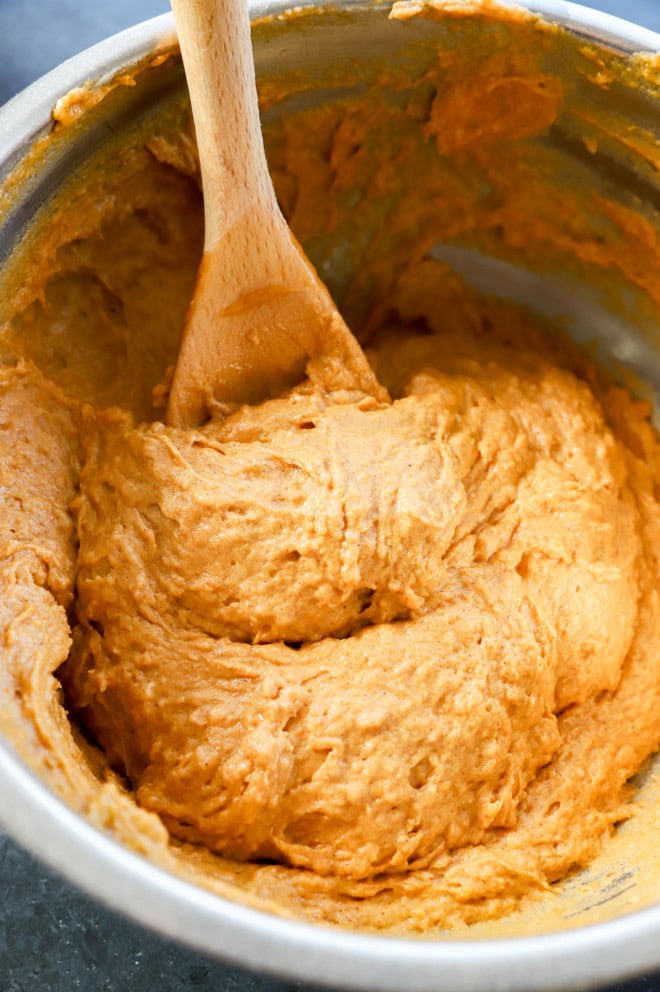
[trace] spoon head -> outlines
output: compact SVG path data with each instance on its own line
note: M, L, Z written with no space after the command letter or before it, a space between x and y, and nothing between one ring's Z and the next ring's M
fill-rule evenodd
M189 309L169 398L167 418L172 426L197 426L215 412L225 413L243 404L254 404L281 394L303 379L310 361L315 362L317 374L327 389L354 388L384 400L387 394L376 379L359 344L345 324L323 284L286 227L291 247L285 260L280 246L277 266L265 259L262 278L248 278L246 271L233 272L231 247L222 241L202 258L194 297Z

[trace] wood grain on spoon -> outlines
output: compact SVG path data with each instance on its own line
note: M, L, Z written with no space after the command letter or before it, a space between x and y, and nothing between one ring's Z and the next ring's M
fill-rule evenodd
M328 292L289 229L279 209L267 166L259 117L247 0L171 0L190 92L199 151L205 210L205 245L194 296L188 312L170 393L167 417L172 425L193 426L205 420L213 410L232 404L254 403L279 393L302 379L309 358L326 358L343 383L380 397L384 395L361 349L338 312Z

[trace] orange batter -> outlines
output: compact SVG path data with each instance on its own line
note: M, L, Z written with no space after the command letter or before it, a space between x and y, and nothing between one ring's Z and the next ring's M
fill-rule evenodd
M465 76L456 75L453 92L394 108L378 95L301 113L269 136L276 186L297 232L319 250L330 230L382 224L380 245L343 289L345 311L369 341L369 356L391 402L331 387L316 366L290 394L186 432L162 425L150 397L172 359L200 252L201 220L196 164L185 114L127 154L119 169L122 196L99 196L98 178L81 189L73 210L45 236L2 337L0 483L7 496L0 510L0 630L6 649L0 680L2 728L77 808L156 861L202 883L282 911L355 927L421 930L496 917L593 858L614 824L630 816L626 783L660 742L659 447L647 405L635 401L523 310L474 292L428 253L441 232L504 229L507 236L541 243L553 210L516 187L523 172L542 185L543 154L526 142L555 120L563 89L526 55L503 50L469 71L491 94L490 128L480 127ZM646 222L612 203L591 242L589 210L574 214L569 202L555 239L627 276L633 262L618 253L621 238L649 240ZM375 177L362 150L386 134L390 155ZM424 185L384 206L412 167ZM465 154L469 167L456 171L453 154ZM363 206L351 213L348 204L358 188Z

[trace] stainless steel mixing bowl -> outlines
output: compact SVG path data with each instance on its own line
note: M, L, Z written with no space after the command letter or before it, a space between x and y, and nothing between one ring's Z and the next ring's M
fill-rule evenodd
M406 992L551 989L589 987L660 967L660 873L652 839L660 822L659 762L648 770L640 794L640 820L652 840L645 847L631 831L590 871L567 883L550 917L540 907L515 920L424 940L362 935L283 919L220 898L176 878L129 851L73 813L19 758L8 742L0 740L0 820L15 839L96 898L162 934L229 961L286 977L339 987ZM613 315L589 286L572 285L568 294L559 275L533 273L523 266L451 245L439 245L436 252L482 289L494 290L565 319L578 338L597 325L605 354L642 374L657 396L660 392L660 348L657 319L631 305L628 316ZM264 81L284 65L295 65L319 100L332 98L321 93L322 69L337 60L415 59L439 28L427 22L412 28L405 36L419 47L402 54L400 36L391 30L386 9L374 0L355 0L335 10L317 11L286 24L282 19L254 31L257 73ZM180 64L175 58L153 72L145 84L116 94L110 107L88 113L69 133L32 158L2 202L0 261L7 260L39 214L71 174L108 136L143 119L185 85ZM9 103L0 113L0 182L4 182L34 144L51 129L51 109L59 97L90 80L100 83L155 52L172 50L176 43L172 19L165 15L111 38L59 67ZM527 6L605 52L659 51L660 36L604 14L560 0L532 0ZM587 162L568 126L557 129L551 139L565 144L567 163L578 160L598 178L628 186L633 196L657 209L660 198L660 175L632 148L592 152ZM593 101L620 100L622 115L633 116L646 133L660 140L660 106L622 84L593 91ZM253 19L284 12L287 5L278 0L252 4Z

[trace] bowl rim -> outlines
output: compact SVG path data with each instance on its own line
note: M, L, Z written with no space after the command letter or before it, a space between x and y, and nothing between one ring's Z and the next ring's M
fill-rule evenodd
M480 992L485 988L506 992L597 986L660 968L660 904L605 922L551 934L474 941L450 935L430 939L365 934L281 917L222 898L172 874L126 848L73 811L30 770L7 741L0 739L0 823L18 843L98 901L167 937L222 960L283 978L332 987L380 992ZM118 71L177 45L172 14L164 14L131 27L83 51L43 76L0 108L0 174L7 175L36 139L50 127L52 107L60 97L87 82L103 83ZM605 13L564 0L528 0L521 5L586 39L624 54L642 51L660 52L660 34ZM255 0L249 4L252 18L281 14L293 6L286 0ZM333 5L348 10L369 6L379 0L351 0ZM315 0L304 0L297 7L316 7ZM503 6L515 6L510 0L500 0Z
M121 69L135 65L149 54L155 55L177 45L173 14L167 13L142 22L109 37L63 62L21 91L0 108L0 170L6 174L10 166L51 123L51 111L58 99L86 83L100 84L110 79ZM613 15L567 0L498 0L502 7L524 7L590 41L611 48L623 55L643 51L660 53L660 34ZM282 14L291 9L317 8L325 11L332 7L348 10L371 6L378 0L331 0L328 6L318 4L317 0L301 0L295 4L288 0L249 0L251 19Z

